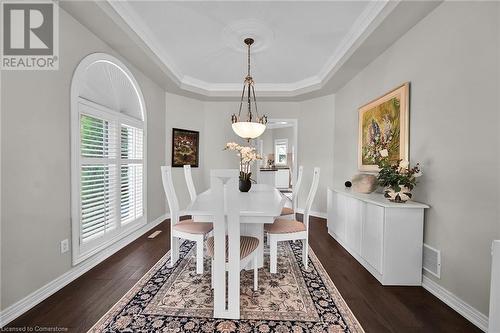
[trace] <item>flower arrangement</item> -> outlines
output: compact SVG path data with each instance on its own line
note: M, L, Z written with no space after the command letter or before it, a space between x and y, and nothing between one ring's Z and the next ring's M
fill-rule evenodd
M379 166L380 170L377 178L379 185L385 187L385 197L394 202L405 202L410 199L412 196L411 192L418 182L416 178L422 175L419 163L412 167L410 166L409 161L399 160L395 163L390 162L387 149L382 149L377 154L375 158L376 164Z
M251 182L251 166L254 161L262 159L262 157L257 153L255 148L246 146L241 146L234 142L228 142L223 150L237 151L237 155L239 156L240 160L240 173L239 177L240 181Z

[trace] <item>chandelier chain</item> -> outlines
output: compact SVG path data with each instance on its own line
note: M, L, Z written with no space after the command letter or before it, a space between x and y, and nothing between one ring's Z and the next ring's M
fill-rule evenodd
M249 43L248 45L247 52L248 68L247 76L250 77L251 77L250 70L250 49L251 45Z
M246 86L244 83L243 87L240 101L240 105L238 115L238 121L241 115L242 105L244 97L244 95Z
M253 85L251 86L253 95L255 110L256 116L257 114L257 118L258 122L260 120L259 117L257 105L255 92L254 87Z
M251 122L252 120L251 100L251 82L249 81L245 82L248 84L247 100L248 106L248 121Z
M241 122L241 112L243 107L243 103L245 98L248 105L247 111L247 115L248 119L245 121L250 123L255 122L265 125L267 122L267 118L264 114L261 118L258 112L258 110L255 91L253 79L251 75L251 46L254 41L251 37L244 40L244 41L247 46L247 75L244 80L244 84L242 90L238 115L233 114L231 118L233 123ZM255 115L252 113L252 100L254 104ZM256 118L254 121L254 116Z

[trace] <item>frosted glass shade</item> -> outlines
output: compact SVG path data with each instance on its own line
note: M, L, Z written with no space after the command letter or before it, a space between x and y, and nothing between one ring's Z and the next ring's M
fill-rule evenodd
M247 139L253 139L259 137L265 131L266 127L266 125L260 123L254 122L236 122L232 124L232 128L235 133L242 138Z

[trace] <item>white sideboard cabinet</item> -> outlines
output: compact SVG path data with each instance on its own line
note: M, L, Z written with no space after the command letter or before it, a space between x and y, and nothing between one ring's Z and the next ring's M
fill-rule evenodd
M428 206L424 204L412 201L402 204L389 202L382 194L375 193L369 194L362 194L346 189L328 189L328 232L333 237L383 285L421 285L424 211Z

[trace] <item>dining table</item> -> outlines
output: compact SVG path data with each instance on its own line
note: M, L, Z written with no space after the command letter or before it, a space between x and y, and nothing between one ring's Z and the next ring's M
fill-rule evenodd
M279 190L272 186L267 184L253 184L251 188L248 192L237 192L240 212L241 235L255 237L259 239L258 254L258 268L263 267L264 247L264 225L273 223L275 219L281 215L281 211L285 204L287 199ZM198 194L195 200L189 204L186 210L186 214L191 215L194 222L209 222L213 221L213 210L211 206L210 188L202 193Z
M215 247L212 271L212 278L214 310L214 318L239 319L240 313L240 269L254 269L256 264L261 269L264 265L264 225L273 223L276 217L280 216L287 199L280 191L270 185L264 184L254 184L248 192L241 192L236 189L227 192L222 197L225 202L221 205L213 203L221 189L209 189L199 194L186 209L186 213L192 216L193 222L211 222L225 220L226 237L237 237L238 232L241 236L251 236L259 239L258 247L255 251L255 259L241 266L239 259L231 259L231 254L227 260ZM216 237L223 237L224 229L214 229L215 243L219 240L223 242L221 246L227 241ZM235 221L239 221L239 228L229 225ZM220 209L214 209L215 206L224 207ZM217 212L217 218L213 215ZM237 179L234 185L237 186ZM238 230L235 235L234 230ZM226 280L226 270L228 275Z

